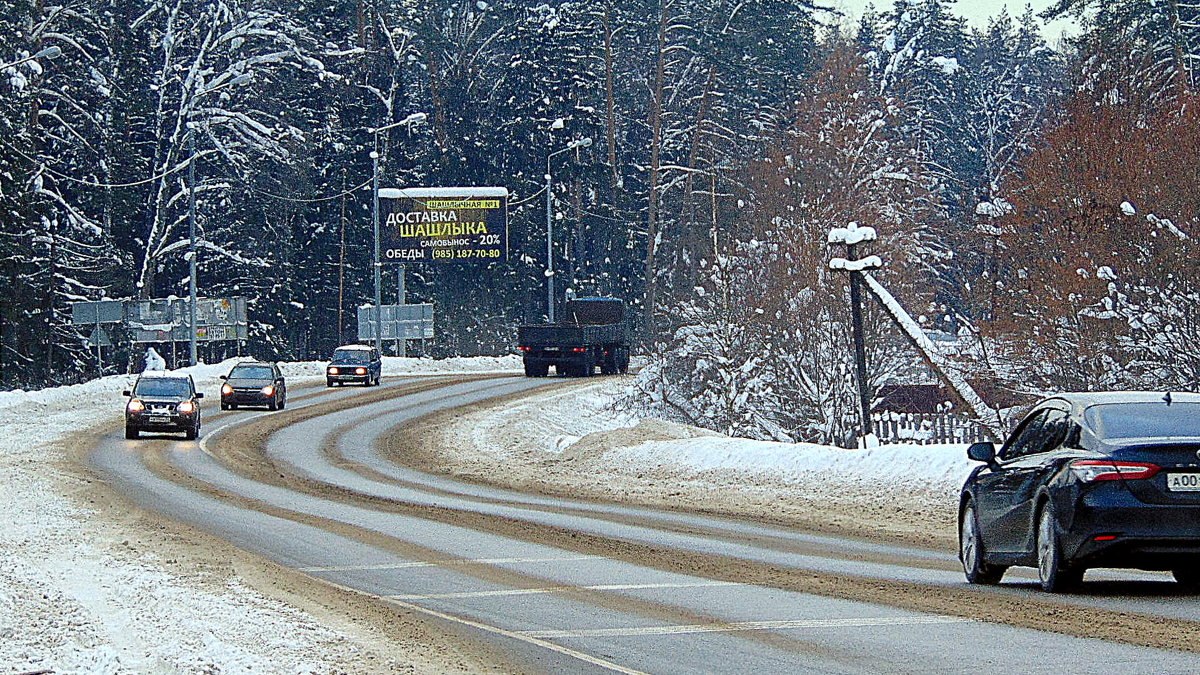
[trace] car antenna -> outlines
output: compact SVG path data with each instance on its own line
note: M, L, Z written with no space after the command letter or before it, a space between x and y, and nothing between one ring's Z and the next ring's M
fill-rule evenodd
M1169 407L1171 405L1172 401L1172 397L1170 392L1168 391L1165 395L1163 399Z

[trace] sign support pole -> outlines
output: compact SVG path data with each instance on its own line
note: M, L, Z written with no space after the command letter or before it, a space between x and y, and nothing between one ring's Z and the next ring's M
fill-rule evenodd
M398 307L403 308L406 304L406 265L401 264L398 266L397 283L397 289ZM407 338L404 332L398 324L396 340L397 338L396 351L398 356L403 357L407 357Z

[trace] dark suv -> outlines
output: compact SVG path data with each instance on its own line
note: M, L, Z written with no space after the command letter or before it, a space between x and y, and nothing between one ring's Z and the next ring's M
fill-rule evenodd
M222 410L235 409L242 405L265 406L272 411L284 408L286 403L286 384L283 376L276 364L262 362L241 362L234 366L228 375L219 377L225 381L220 390L221 400L220 406Z
M333 357L327 368L327 386L352 382L362 383L366 386L378 385L381 377L381 360L379 352L372 347L364 345L345 345L335 349Z
M165 373L147 372L139 376L132 391L127 390L122 393L128 398L125 409L125 438L136 439L141 431L182 432L189 441L198 438L201 425L200 400L204 395L196 391L191 375L176 375Z

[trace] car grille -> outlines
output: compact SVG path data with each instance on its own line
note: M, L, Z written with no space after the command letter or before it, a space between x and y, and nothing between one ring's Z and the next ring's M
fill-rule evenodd
M169 403L151 403L146 406L145 412L149 414L155 414L172 413L176 411L177 404Z

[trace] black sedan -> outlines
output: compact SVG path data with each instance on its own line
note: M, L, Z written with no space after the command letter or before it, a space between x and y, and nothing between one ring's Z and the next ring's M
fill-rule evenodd
M1053 593L1077 586L1087 568L1106 567L1169 570L1180 583L1200 587L1200 394L1116 392L1063 394L1040 402L1021 422L998 451L992 443L976 443L967 450L970 459L984 463L969 476L961 492L959 515L960 557L969 583L997 584L1010 566L1036 566L1042 589Z
M276 364L259 362L241 362L234 366L228 375L220 377L224 382L221 387L221 410L235 409L242 405L264 406L273 411L284 408L286 404L286 383L284 377Z

